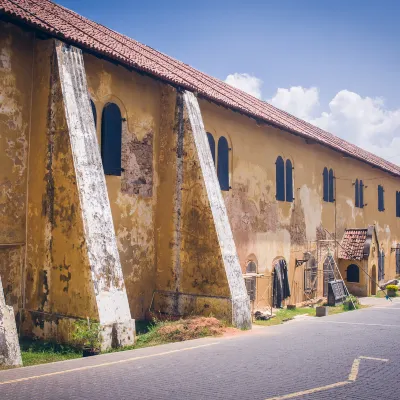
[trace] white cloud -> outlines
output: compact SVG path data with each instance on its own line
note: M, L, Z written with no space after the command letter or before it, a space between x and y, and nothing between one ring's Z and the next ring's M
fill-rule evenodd
M388 110L385 106L384 100L380 98L361 97L359 94L346 90L342 90L336 94L329 104L329 111L324 112L318 117L314 119L310 119L310 122L351 142L365 149L396 163L400 163L400 109L394 110Z
M254 76L250 75L246 73L235 73L227 76L225 82L234 87L240 89L253 96L261 100L261 88L263 84L262 80Z
M300 86L294 86L289 89L279 88L273 98L267 101L276 107L286 111L302 119L309 119L315 109L319 104L319 91L315 86L308 89Z
M363 97L356 93L348 90L341 90L331 100L324 111L320 112L319 89L315 87L306 88L299 86L295 86L288 88L278 88L274 96L266 101L273 105L313 124L379 156L400 165L400 109L389 110L386 106L383 98ZM261 88L263 84L262 80L246 73L235 73L227 76L225 82L250 94L262 100Z

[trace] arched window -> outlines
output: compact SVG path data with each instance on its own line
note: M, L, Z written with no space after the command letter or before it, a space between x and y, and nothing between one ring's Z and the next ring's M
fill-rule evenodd
M287 159L286 162L286 201L288 202L292 202L293 200L293 169L291 160Z
M256 278L255 276L253 277L249 277L245 279L246 287L249 296L251 301L255 300L256 294ZM249 261L246 266L246 273L256 273L257 271L257 267L255 262L253 261Z
M323 199L325 202L329 202L329 178L328 169L325 167L323 171Z
M221 136L218 141L218 160L217 173L221 189L221 190L225 191L229 191L229 148L227 139L225 137Z
M384 205L384 190L382 185L378 185L378 211L382 211L381 212L385 210Z
M121 154L122 132L122 119L119 107L113 103L109 103L103 108L101 131L101 151L104 173L108 175L112 175L121 176Z
M90 100L92 112L95 126L96 129L97 126L97 112L96 107L93 101L91 100Z
M356 264L352 264L348 266L347 271L347 282L359 282L359 268Z
M207 136L211 153L214 164L215 166L215 142L214 138L212 134L207 132Z
M276 199L280 201L285 201L285 168L283 158L279 155L276 161Z
M379 251L378 260L378 281L379 281L383 280L385 275L384 268L385 254L383 250L381 250Z
M334 196L334 173L332 169L330 169L329 172L329 202L333 202L335 201Z

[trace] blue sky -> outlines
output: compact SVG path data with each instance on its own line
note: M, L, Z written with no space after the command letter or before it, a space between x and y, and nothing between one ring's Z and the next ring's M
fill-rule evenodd
M79 13L223 80L230 74L245 74L237 85L233 76L230 83L252 93L254 82L257 87L256 95L272 103L385 157L400 163L400 137L400 45L400 1L390 0L278 0L274 1L174 0L133 1L127 0L100 1L92 0L58 0L59 3ZM257 78L247 90L246 77ZM370 120L367 125L361 115L367 115ZM359 114L355 121L351 114Z

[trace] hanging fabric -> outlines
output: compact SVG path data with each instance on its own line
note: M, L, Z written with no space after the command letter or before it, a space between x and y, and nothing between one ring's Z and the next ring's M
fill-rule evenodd
M285 260L281 259L275 265L274 271L273 288L273 308L282 308L282 303L286 298L290 297L290 290L287 265Z

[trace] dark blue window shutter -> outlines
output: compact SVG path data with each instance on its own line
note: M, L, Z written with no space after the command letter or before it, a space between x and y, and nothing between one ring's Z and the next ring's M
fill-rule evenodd
M381 187L382 186L378 185L378 211L381 211Z
M227 139L225 137L221 136L218 141L218 162L217 173L221 189L221 190L225 191L229 191L229 148Z
M122 133L122 119L119 107L113 103L109 103L104 107L102 115L101 137L102 139L101 146L101 150L104 172L107 175L112 175L121 176L121 155Z
M378 210L380 211L384 211L384 191L383 186L379 185L378 186Z
M93 101L91 100L90 100L92 112L95 126L96 129L97 126L97 114L96 107Z
M207 136L211 153L214 164L215 166L215 141L213 135L207 132Z
M380 211L384 211L385 210L384 199L384 189L382 185L381 188L381 206L382 210Z
M363 208L364 206L364 185L362 180L360 180L359 192L360 200L359 199L360 208Z
M293 170L292 163L289 159L287 160L286 161L286 201L288 202L292 202L293 200Z
M400 192L398 191L396 191L396 217L400 217Z
M280 201L285 201L285 170L283 158L279 155L276 161L276 199Z
M329 172L329 202L334 202L334 174L332 169L330 169Z
M360 207L359 196L359 184L358 179L356 179L355 184L355 207Z
M327 202L329 201L329 182L328 169L325 167L323 171L323 200Z

